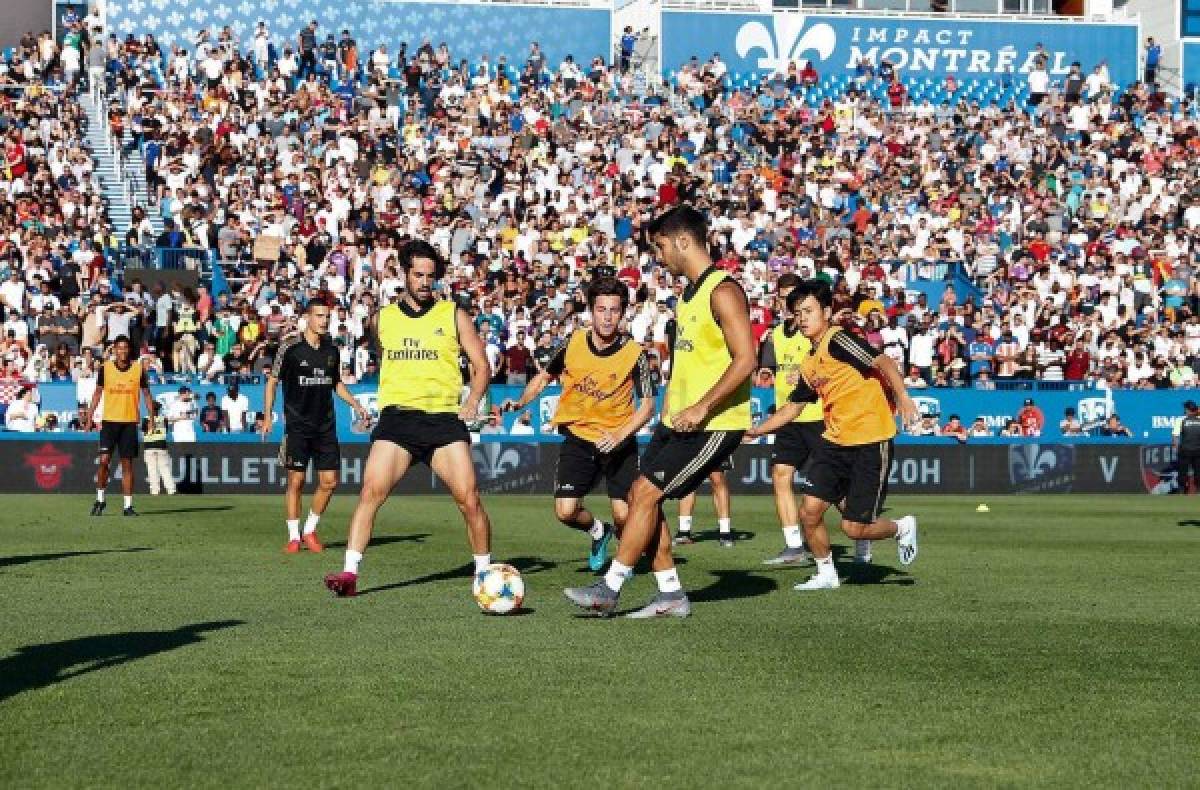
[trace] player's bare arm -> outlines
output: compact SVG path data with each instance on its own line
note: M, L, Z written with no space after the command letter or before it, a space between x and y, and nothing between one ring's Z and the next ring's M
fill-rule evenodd
M557 377L541 369L534 377L530 379L517 401L510 401L505 405L512 410L521 410L539 396Z
M715 405L720 403L729 396L751 376L757 363L757 356L749 316L747 301L741 288L734 283L728 282L718 286L712 293L712 311L723 333L732 360L720 378L696 403L671 417L671 425L679 431L690 431L703 422Z
M271 432L273 428L273 411L277 386L279 380L272 371L268 376L264 391L264 418L261 426L260 433L264 440Z
M335 387L335 394L350 407L357 420L365 420L369 418L368 412L349 390L343 382L339 380Z
M901 374L894 361L884 354L878 354L873 361L873 364L895 396L897 409L906 426L918 419L918 412L917 407L908 393Z
M473 323L466 312L458 309L455 318L458 331L460 344L469 361L470 373L470 390L468 396L459 413L460 420L469 421L477 420L479 405L488 389L490 367L483 344Z

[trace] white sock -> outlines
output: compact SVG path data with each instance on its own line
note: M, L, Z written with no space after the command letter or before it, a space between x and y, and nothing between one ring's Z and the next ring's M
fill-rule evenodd
M123 499L125 508L131 508L133 504L133 496L124 496Z
M95 500L98 502L104 502L106 493L104 489L97 489L96 492L97 499Z
M632 568L614 559L611 563L604 580L606 585L615 592L619 592L624 583L632 574Z
M896 529L896 533L895 538L898 540L908 535L911 529L911 517L904 517L895 521Z
M692 516L679 516L679 524L678 531L681 533L686 533L691 531L692 525Z
M817 575L836 575L836 570L833 559L832 552L824 558L814 558L815 562Z
M602 538L607 528L607 524L599 519L593 518L593 525L588 530L590 537L594 540L598 540Z
M299 519L290 519L286 521L289 537L289 541L300 541L300 534Z
M344 568L344 572L351 573L357 575L359 564L363 557L362 553L348 549L345 553Z
M306 535L314 533L319 523L321 516L315 513L310 510L303 528L303 534Z
M804 546L802 529L798 526L789 526L783 527L783 534L787 548L796 549L802 549Z
M655 571L654 575L660 592L665 593L672 593L681 591L682 587L677 572L676 568L672 568L660 571Z
M731 518L719 518L718 521L719 532L722 534L727 534L731 532Z
M473 555L475 569L475 573L480 573L492 564L491 553L479 554Z

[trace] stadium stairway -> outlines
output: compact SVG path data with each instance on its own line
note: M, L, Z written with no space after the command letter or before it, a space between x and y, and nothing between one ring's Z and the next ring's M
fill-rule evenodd
M131 225L132 210L135 205L148 206L150 202L144 176L144 163L140 150L135 150L124 158L124 174L117 156L109 145L106 133L107 123L103 102L98 102L93 94L86 92L79 97L88 117L87 141L95 160L94 174L102 196L106 203L113 231L122 238ZM162 221L157 211L146 209L156 236L162 232ZM128 145L131 138L127 130L121 145Z

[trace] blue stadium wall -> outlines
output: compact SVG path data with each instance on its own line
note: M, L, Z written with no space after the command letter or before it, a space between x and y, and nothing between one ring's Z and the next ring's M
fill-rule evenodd
M1200 87L1200 40L1192 39L1184 39L1181 44L1182 58L1181 70L1184 90L1188 94L1194 94Z
M667 11L663 13L662 60L664 72L676 70L695 54L703 61L718 52L732 74L767 74L786 69L787 62L813 60L820 74L850 72L864 54L877 64L887 56L908 76L939 78L952 74L961 79L995 79L1010 69L1017 74L1029 71L1039 42L1048 53L1051 77L1066 74L1072 61L1080 61L1086 72L1101 59L1107 59L1111 77L1121 85L1136 79L1139 29L1135 23L1120 24L962 20L942 18L874 17L867 15L828 16L790 12L763 14Z
M511 62L524 63L531 41L538 41L552 64L569 54L586 64L595 54L607 57L609 50L611 12L604 9L559 8L458 3L382 2L375 0L281 0L196 2L192 0L114 0L108 3L109 28L122 35L152 32L165 48L178 44L190 49L200 29L217 30L227 25L248 44L258 22L265 21L277 46L294 42L301 26L316 18L320 37L348 28L359 43L361 59L382 42L393 56L401 42L407 42L410 53L427 37L435 47L445 41L455 60L466 58L473 63L486 53L493 64L502 53Z

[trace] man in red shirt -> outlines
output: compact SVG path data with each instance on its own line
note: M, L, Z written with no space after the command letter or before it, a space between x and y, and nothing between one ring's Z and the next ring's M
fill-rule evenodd
M1016 418L1025 436L1040 436L1044 426L1045 418L1043 412L1034 403L1033 399L1026 397L1023 407L1019 412Z
M1085 348L1081 339L1077 339L1072 349L1067 356L1064 371L1064 379L1072 381L1079 381L1086 378L1090 370L1091 360L1090 355Z

